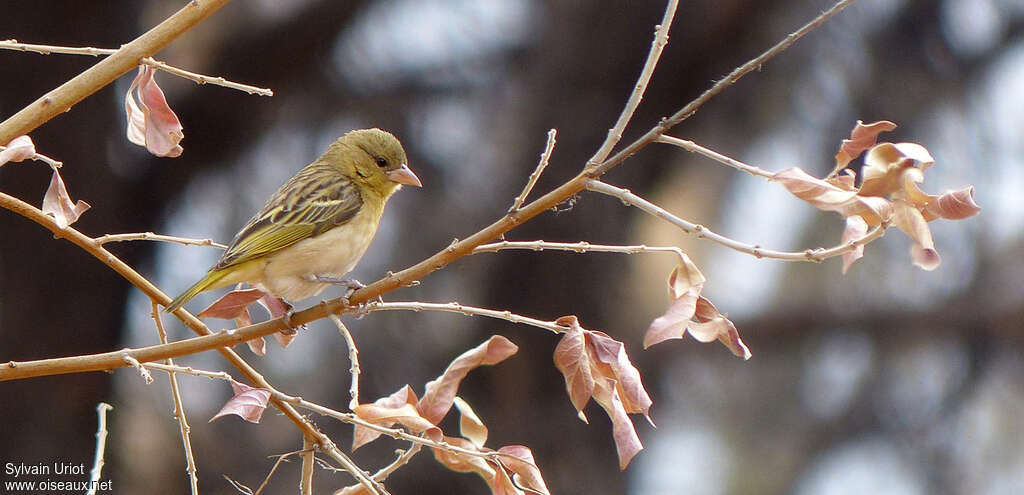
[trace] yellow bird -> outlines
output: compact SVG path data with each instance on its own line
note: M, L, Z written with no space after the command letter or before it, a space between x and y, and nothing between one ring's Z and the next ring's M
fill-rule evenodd
M406 154L399 140L386 131L377 128L351 131L334 142L321 157L301 170L273 194L263 207L237 234L221 258L204 277L166 306L165 311L174 312L200 292L243 282L248 283L276 297L294 301L314 296L332 283L344 283L341 277L351 271L365 252L376 233L386 202L403 184L421 187L420 179L408 168Z

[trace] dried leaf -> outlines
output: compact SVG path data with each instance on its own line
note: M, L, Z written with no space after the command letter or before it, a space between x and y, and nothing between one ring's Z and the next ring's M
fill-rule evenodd
M890 217L892 212L892 207L890 202L884 198L878 197L864 197L856 191L847 190L829 182L811 176L797 167L777 172L772 179L780 183L793 194L803 200L822 210L835 212L844 217L848 217L856 215L860 216L871 226L878 225L881 221Z
M620 469L624 470L632 459L643 447L632 423L627 414L626 409L617 391L615 380L608 377L597 381L594 398L606 412L613 424L613 437L617 451Z
M935 218L941 218L955 220L965 219L980 213L981 207L974 201L974 189L972 185L956 191L948 192L934 198L927 206L923 212L925 219L929 221Z
M627 356L624 345L602 332L587 330L581 327L576 316L564 316L555 321L560 325L569 327L555 351L555 364L565 377L567 389L574 406L581 414L588 398L582 395L584 391L589 391L591 397L603 407L613 422L613 434L620 457L620 466L624 467L642 447L627 413L643 413L650 423L649 410L652 402L643 386L640 375Z
M671 302L667 311L652 322L644 336L643 345L645 349L656 344L672 339L681 339L686 332L687 326L694 314L697 301L700 296L702 285L692 287L680 297Z
M516 486L524 489L527 493L544 494L550 493L537 466L531 450L527 446L515 445L500 447L497 451L505 455L497 458L501 465L507 472L512 473L512 480Z
M390 409L397 409L405 405L415 406L417 399L415 392L407 384L401 388L388 396L376 400L373 405L383 408ZM354 428L353 446L353 450L374 440L380 436L380 432L356 424Z
M152 154L162 157L179 157L183 150L179 143L184 137L180 121L170 108L162 91L155 81L155 69L145 65L140 65L138 74L129 87L125 100L125 106L127 122L127 137L130 142L147 148Z
M894 123L887 121L880 121L869 124L864 124L859 119L852 131L850 139L844 139L835 157L836 162L836 166L829 175L830 177L835 175L849 164L854 159L866 150L874 146L878 135L882 132L891 131L897 127Z
M702 286L706 281L706 279L697 266L690 259L687 255L683 254L680 264L675 267L669 276L668 281L670 296L674 299L680 298L692 288L696 286Z
M714 332L717 336L717 340L727 347L735 356L748 360L753 356L740 337L734 324L724 315L707 299L700 297L697 303L697 309L695 313L695 322L691 323L690 330L693 335L697 332L707 334ZM695 330L694 326L701 326Z
M925 270L931 271L937 268L941 262L941 258L935 249L930 230L920 211L905 201L895 201L895 207L894 224L913 239L914 243L910 249L911 257L914 264Z
M601 369L601 375L615 380L615 384L620 398L628 413L641 413L653 425L649 412L652 402L643 385L639 371L633 366L625 350L624 344L599 331L585 331L588 348L596 362L605 365L596 368ZM595 385L599 384L599 380L595 380Z
M469 440L478 448L482 448L486 441L488 434L488 429L479 418L468 403L462 398L457 396L454 400L454 404L460 414L460 434L465 438Z
M479 366L496 364L504 360L517 352L519 348L506 338L496 334L483 343L457 357L446 369L443 374L426 384L424 396L419 400L417 408L424 417L432 423L437 424L447 413L451 407L462 379L472 370Z
M64 182L57 169L53 169L53 174L48 188L44 197L42 208L43 213L49 215L54 218L59 228L64 229L76 221L84 212L90 208L89 204L81 200L74 202L71 199Z
M440 431L434 424L423 418L412 404L403 404L398 407L386 407L373 404L361 404L352 411L362 419L377 425L390 427L397 423L404 426L413 432L420 433L429 430L435 430L438 434L435 439L440 439ZM357 448L361 445L353 445L353 449Z
M271 396L271 391L266 389L251 387L242 383L231 382L232 387L235 395L226 403L217 414L210 419L211 422L223 416L234 414L249 422L258 424Z
M227 319L234 319L247 312L247 306L263 297L265 293L259 289L252 288L248 289L240 289L229 292L217 300L199 313L198 317L207 317Z
M9 161L20 162L30 158L36 154L34 144L29 136L24 135L16 138L6 145L5 149L0 150L0 167Z
M859 196L882 197L905 190L906 181L904 175L905 171L909 169L916 169L923 170L934 164L934 160L924 147L915 143L881 143L872 148L865 157L865 165L862 171L863 182L859 191Z
M461 455L444 449L432 448L435 459L440 463L449 469L456 472L474 472L481 476L491 486L495 473L495 469L483 458L476 456ZM473 443L468 440L462 438L446 436L442 438L445 442L454 446L472 450L478 450Z
M563 374L571 403L577 411L581 420L587 423L587 418L583 413L583 409L592 396L594 387L594 378L590 368L590 360L586 352L586 344L583 330L579 325L575 316L558 318L555 324L570 326L569 330L565 332L556 347L554 353L554 363L557 369Z
M861 238L868 233L868 225L861 217L856 216L846 218L846 225L842 234L842 243L845 244ZM842 256L843 263L841 272L845 275L852 264L859 259L863 257L865 247L862 243L852 250L845 252Z

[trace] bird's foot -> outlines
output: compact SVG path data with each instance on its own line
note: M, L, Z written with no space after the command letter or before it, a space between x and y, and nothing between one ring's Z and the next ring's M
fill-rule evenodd
M349 297L357 290L366 287L366 285L355 279L345 279L321 275L312 275L310 280L315 282L341 286L343 286L347 289L342 298L346 306L352 306L349 301Z

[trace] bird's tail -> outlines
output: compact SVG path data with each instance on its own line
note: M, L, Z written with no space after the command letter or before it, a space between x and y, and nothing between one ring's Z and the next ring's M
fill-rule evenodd
M229 270L221 270L217 271L211 271L195 284L173 300L165 307L164 311L170 313L175 311L180 308L199 293L212 288L211 286L228 274Z

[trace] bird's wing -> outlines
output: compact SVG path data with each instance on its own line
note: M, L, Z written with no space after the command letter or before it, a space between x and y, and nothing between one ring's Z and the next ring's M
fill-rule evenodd
M214 269L219 270L261 257L350 221L360 210L363 200L357 185L350 179L340 174L336 167L314 164L304 169L278 190L267 203L238 233Z

